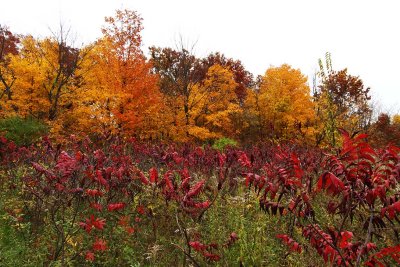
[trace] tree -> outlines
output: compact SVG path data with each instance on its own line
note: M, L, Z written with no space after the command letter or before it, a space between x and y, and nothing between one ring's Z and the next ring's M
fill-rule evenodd
M16 79L15 73L9 68L10 60L10 55L18 55L18 46L20 42L20 38L12 33L7 27L0 24L0 89L0 100L2 100L5 94L7 98L6 100L12 100L12 88Z
M180 51L177 51L170 48L163 48L151 47L150 49L154 72L160 76L159 87L160 85L160 90L163 94L171 115L169 121L169 127L170 131L181 140L187 139L189 135L188 127L190 126L191 118L191 114L190 99L196 85L202 81L204 77L204 70L199 59L195 57L192 53L181 45Z
M12 115L17 115L23 117L33 117L37 119L44 119L48 118L48 111L50 108L49 98L44 86L46 79L45 73L41 67L41 63L43 60L38 52L37 40L30 36L21 37L21 47L20 52L16 55L10 55L8 67L15 77L14 85L15 89L12 93L13 97L7 103L5 110L9 116Z
M225 136L233 137L237 135L237 131L233 124L233 116L241 112L241 109L239 105L239 100L236 95L235 90L237 88L237 84L234 79L234 75L230 70L219 65L214 65L208 69L205 79L200 83L195 84L194 88L189 98L189 102L190 116L192 120L189 130L190 134L201 140L212 139Z
M84 75L87 71L86 67L90 65L86 60L87 56L91 49L91 45L81 48L75 48L70 38L70 32L61 25L59 32L51 34L52 36L40 39L28 35L19 40L18 53L13 53L8 55L7 67L12 72L15 79L13 83L12 97L6 102L5 109L7 116L18 116L23 118L32 117L40 121L46 121L51 127L51 133L69 133L68 129L73 122L70 119L71 115L78 106L84 81Z
M279 67L273 67L269 68L261 79L259 87L250 94L246 104L252 114L251 118L256 118L258 125L260 134L265 137L275 139L303 137L310 136L313 130L312 125L314 119L313 110L313 106L310 94L310 89L307 84L307 78L298 70L291 68L289 65L285 64Z
M92 87L98 90L98 94L103 94L98 100L100 101L97 106L98 111L102 109L103 115L98 114L103 120L106 116L109 120L108 127L114 127L119 131L123 131L127 133L132 133L141 129L149 132L149 124L153 124L153 130L157 128L155 122L157 118L157 108L160 108L160 95L157 85L157 75L151 73L152 65L146 59L141 49L141 38L140 33L142 29L142 19L135 11L127 10L117 10L115 17L107 17L105 20L107 24L102 30L103 34L103 38L98 41L96 46L94 58L96 65L91 75Z
M13 92L15 97L7 103L7 110L11 111L10 106L14 106L12 115L32 116L38 119L44 119L50 122L53 133L67 133L118 132L132 134L138 134L144 137L154 135L160 132L160 124L163 120L158 109L162 109L161 96L157 86L158 76L151 72L153 66L146 59L141 49L141 38L140 33L142 29L141 18L135 11L125 10L117 10L115 17L106 17L106 24L102 30L104 36L95 43L78 49L69 43L70 33L61 26L60 31L47 38L41 39L36 39L31 36L23 38L20 53L9 57L7 67L18 77L13 85L18 89Z
M22 117L33 117L37 119L47 121L51 127L51 132L56 134L67 133L70 126L69 119L70 114L73 113L77 105L84 81L83 76L87 70L83 68L87 56L91 48L90 46L82 48L76 48L71 44L67 44L69 41L69 31L65 31L62 25L59 32L54 34L50 37L42 39L37 39L31 36L27 36L22 39L20 51L18 55L11 56L9 66L13 71L17 78L15 82L15 89L13 92L12 107L11 111Z
M67 44L70 32L68 29L66 32L61 24L60 31L51 37L38 42L36 46L40 61L38 58L39 66L45 77L46 81L43 86L47 94L50 105L48 113L48 119L51 121L56 119L61 108L68 109L72 103L63 102L68 96L69 98L75 89L79 87L81 78L77 73L89 51L74 48L72 44ZM62 108L61 104L65 104Z
M67 110L71 107L74 91L80 86L81 80L79 73L80 68L86 56L88 51L81 49L75 48L68 44L69 32L64 30L62 25L58 33L54 33L52 37L38 40L30 36L24 38L22 44L21 52L11 60L10 64L18 73L18 78L21 79L18 90L19 99L17 99L19 107L23 109L26 103L21 103L22 100L30 95L35 94L43 98L41 101L47 101L46 119L50 121L55 121L62 111Z
M370 141L374 146L379 147L384 147L390 143L396 145L400 145L400 124L398 120L398 115L396 115L391 119L389 115L385 113L381 113L376 121L371 125L370 130Z
M241 104L243 104L245 99L247 95L247 89L253 85L253 78L252 74L245 69L240 60L235 60L231 58L226 58L223 54L216 52L218 53L212 53L202 60L203 68L208 69L212 66L217 64L226 68L232 72L234 76L234 79L237 84L236 89L235 87L235 92Z
M202 90L209 90L204 85L210 70L213 66L218 65L233 74L233 80L236 84L234 90L236 94L236 100L239 100L239 104L243 103L246 96L247 89L252 83L252 75L246 71L240 61L227 58L222 54L219 53L211 54L207 57L202 59L197 58L192 52L193 49L185 49L181 41L180 49L150 47L150 50L155 72L160 75L159 87L164 96L166 106L170 107L169 128L171 132L181 140L187 139L190 136L189 129L193 133L192 120L198 121L200 118L194 118L196 111L192 110L194 107L192 101L200 94ZM203 137L212 135L208 135L203 132ZM197 132L196 137L201 133Z
M334 147L337 143L337 128L342 128L351 133L354 133L361 130L366 131L371 121L372 110L368 102L371 99L369 93L370 88L365 88L362 80L358 77L347 74L347 68L336 72L332 68L331 58L329 53L326 54L326 66L324 67L322 61L319 59L320 69L317 76L320 78L319 85L314 87L314 100L317 104L317 115L321 120L324 129L320 134L320 141L326 136L330 144Z

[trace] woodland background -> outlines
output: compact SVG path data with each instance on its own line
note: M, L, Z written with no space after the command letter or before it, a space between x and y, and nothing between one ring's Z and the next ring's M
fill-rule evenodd
M0 112L2 129L6 130L9 124L34 123L44 125L52 136L110 134L116 134L146 139L184 142L189 141L212 143L216 139L224 137L247 143L263 140L296 140L317 146L327 144L335 146L338 127L352 133L360 131L373 133L373 142L379 143L398 140L399 128L399 115L375 114L368 89L359 77L348 74L346 70L333 70L329 53L320 65L320 70L311 82L298 70L286 64L281 66L268 68L263 76L255 77L245 69L239 60L228 58L219 52L213 53L204 58L198 58L192 53L193 47L184 47L183 42L174 48L151 47L149 59L144 56L141 39L142 19L135 11L117 11L115 17L107 17L103 30L103 37L84 47L75 47L69 31L62 26L48 37L39 39L32 36L22 36L14 33L5 26L1 26L0 61Z

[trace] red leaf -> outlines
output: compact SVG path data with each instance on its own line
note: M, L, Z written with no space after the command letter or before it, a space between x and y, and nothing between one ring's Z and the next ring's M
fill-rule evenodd
M195 207L201 209L205 209L209 207L211 203L210 202L209 200L204 201L206 202L196 203L195 202Z
M92 223L92 224L96 229L103 230L104 228L105 223L105 219L97 219L99 218L95 219Z
M234 232L233 231L230 235L230 237L229 237L231 241L235 242L236 241L239 239L238 235Z
M95 218L94 215L91 215L90 217L85 220L85 222L80 222L79 225L88 233L90 233L93 227L97 229L102 230L104 229L105 221L105 219L103 219Z
M80 222L79 225L81 227L88 233L90 233L92 229L92 225L90 224L88 224L84 222Z
M107 248L106 241L105 241L102 239L96 239L96 240L93 244L93 250L96 251L103 251L107 250Z
M207 246L197 241L191 241L193 242L189 242L189 244L194 250L195 248L195 250L200 252L205 250L207 247Z
M348 231L345 231L341 233L340 244L339 242L339 247L343 249L343 248L347 247L347 246L352 243L347 242L353 237L353 233Z
M96 189L87 189L86 192L87 195L90 196L94 197L95 196L102 196L103 194L102 192Z
M166 187L170 193L173 193L174 191L174 187L172 182L170 178L173 174L171 170L167 171L164 175L164 178Z
M388 212L388 216L391 220L392 219L395 217L395 213L399 213L400 211L400 201L398 201L386 207L381 210L381 215L384 216L386 212Z
M204 251L203 255L207 260L212 261L218 261L220 260L220 256L216 254L205 252Z
M54 173L53 172L48 170L44 168L40 165L36 163L32 163L32 164L35 169L36 170L40 173L44 174L46 178L50 180L54 180L56 177Z
M194 185L186 195L187 198L190 198L198 195L201 191L205 183L205 180L204 179L200 181Z
M121 202L119 203L112 203L108 204L108 211L114 211L123 209L125 207L125 203L121 203Z
M96 210L99 211L101 211L103 207L102 206L101 204L93 202L93 203L90 204L90 208L91 207Z
M55 167L60 171L63 177L69 177L77 168L77 163L78 163L76 159L70 156L64 151L62 151L58 159L57 163Z
M389 256L395 261L400 264L400 245L396 245L398 246L388 247L386 247L382 249L376 253L372 255L367 263L367 266L376 266L374 265L382 266L386 266L376 259L380 259Z
M127 233L131 235L132 234L135 232L135 228L133 227L126 227L125 229Z
M95 257L94 253L90 251L87 251L85 256L85 260L92 262L94 261Z
M321 190L325 190L333 195L336 195L343 191L345 187L344 186L343 182L332 173L328 172L325 172L319 179L317 185L317 191Z
M291 251L300 253L302 252L302 248L299 243L295 241L295 240L291 238L287 235L282 234L278 234L276 237L280 239L288 246Z
M122 216L119 218L118 225L123 226L127 226L129 222L130 218L129 216Z
M154 184L156 184L158 179L158 174L157 169L153 167L153 169L152 167L149 171L150 177L150 182Z
M139 214L143 215L145 212L145 207L142 205L138 205L136 209Z
M96 179L98 183L102 185L108 190L109 188L108 182L107 181L103 176L101 171L100 170L96 170Z
M243 152L242 152L239 157L238 162L244 167L250 168L251 167L251 163L248 158L246 154Z
M150 183L149 181L145 176L142 171L138 171L138 174L141 181L144 185L148 185Z

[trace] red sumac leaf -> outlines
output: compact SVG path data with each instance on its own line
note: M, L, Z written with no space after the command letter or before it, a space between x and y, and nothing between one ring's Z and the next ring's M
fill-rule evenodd
M152 167L149 171L150 177L150 181L152 184L156 184L158 179L158 173L157 169L153 167L153 169Z
M101 239L96 239L96 240L93 244L93 250L96 251L103 251L107 250L107 245L105 240Z
M205 180L204 179L200 181L195 184L189 191L186 195L187 198L189 198L199 195L199 194L203 188L205 183Z
M207 252L204 252L203 255L207 260L212 261L218 261L220 260L220 256L219 255Z
M114 211L123 209L125 207L125 203L121 203L121 202L119 203L112 203L108 204L107 209L108 207L108 211Z
M91 251L87 251L85 256L85 260L92 262L94 261L95 257L94 253Z
M151 183L149 181L143 173L143 172L139 170L138 173L138 175L141 181L144 185L147 185Z
M329 193L333 195L337 195L338 194L344 190L344 186L343 182L332 173L328 172L325 172L319 179L317 185L317 191L321 190L325 190Z
M198 241L193 241L189 242L189 245L194 249L197 251L201 252L205 250L207 247L207 246Z

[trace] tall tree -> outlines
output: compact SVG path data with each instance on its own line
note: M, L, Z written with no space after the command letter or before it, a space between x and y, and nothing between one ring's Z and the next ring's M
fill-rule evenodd
M209 54L206 58L202 59L203 68L207 70L212 66L217 64L226 68L232 72L234 76L234 79L237 84L235 90L236 95L240 102L240 103L244 103L244 101L247 95L248 90L253 84L253 77L251 73L245 69L240 60L233 60L235 59L225 57L225 55L218 53L213 53Z
M9 114L21 116L21 117L32 116L38 119L46 119L48 116L48 111L50 108L50 104L48 99L48 95L43 85L46 83L46 78L40 66L40 65L43 60L38 52L37 40L30 36L21 37L21 47L20 52L16 55L9 56L10 61L8 66L15 76L15 80L14 85L15 89L12 93L13 96L11 100L7 102L6 111Z
M163 48L151 47L150 49L152 61L154 67L154 71L160 76L160 81L159 83L160 89L164 96L166 104L169 108L171 113L170 120L170 129L182 140L189 137L188 127L190 126L191 118L191 112L190 99L195 89L195 86L203 80L205 71L202 66L200 59L196 58L188 49L185 49L182 44L179 51L169 48Z
M370 134L369 136L371 144L375 145L377 147L384 147L390 143L399 146L400 144L400 126L399 115L395 115L392 119L387 113L381 113L376 121L371 125L370 130Z
M235 89L237 88L237 84L234 79L234 74L228 69L217 64L209 68L205 78L201 83L197 83L189 99L189 105L191 113L192 122L188 132L195 137L202 140L226 136L227 137L237 137L237 129L235 129L233 122L234 116L241 112L238 99L235 93Z
M325 66L323 66L322 60L319 60L320 70L318 74L319 79L319 85L314 86L314 99L317 105L317 115L320 119L323 125L323 130L320 134L320 140L327 136L329 142L332 146L336 146L338 137L337 128L343 128L349 132L353 133L361 130L366 131L371 121L372 110L369 104L370 96L369 94L370 88L365 88L363 82L359 77L353 76L348 74L346 69L338 71L333 70L330 54L327 52Z
M8 101L12 99L12 88L16 79L15 73L13 71L9 66L10 62L10 55L18 55L18 46L20 42L20 38L12 33L7 26L0 25L0 99L1 101L5 95Z
M84 49L75 48L70 41L70 30L65 30L61 24L59 32L55 33L50 37L40 40L36 40L31 37L27 37L21 58L22 61L29 59L28 63L31 67L35 67L39 72L42 79L42 86L46 94L46 97L49 105L47 115L49 121L55 121L62 111L67 110L71 107L75 91L80 87L81 77L78 73L87 55L88 51Z
M75 48L69 43L69 31L65 31L61 25L60 31L47 38L41 39L37 39L31 36L27 36L21 39L21 47L18 54L10 56L9 66L15 75L15 89L13 90L12 109L8 108L8 112L13 112L20 116L32 116L40 119L47 120L52 127L53 132L62 132L66 128L64 124L64 117L73 110L76 104L78 93L82 86L84 69L82 67L86 58L89 48Z
M101 90L106 97L99 106L107 110L109 115L103 114L111 118L116 118L115 125L117 129L132 133L145 127L148 131L149 122L155 127L157 116L157 107L160 107L160 93L157 86L158 76L151 73L152 65L146 59L141 48L142 42L140 34L142 28L142 18L138 15L136 11L128 10L117 10L115 17L108 17L105 19L106 23L102 30L103 34L103 38L97 42L95 61L97 62L95 69L91 75L95 75L93 86Z
M254 91L247 103L254 115L258 120L261 135L270 138L275 139L305 137L309 137L313 130L312 126L314 118L312 100L310 94L310 89L307 84L307 78L298 70L292 68L285 64L279 67L270 67L262 78L258 90Z

